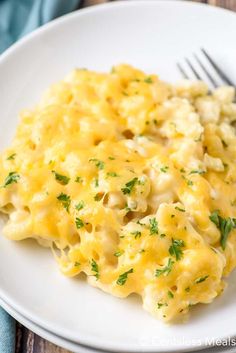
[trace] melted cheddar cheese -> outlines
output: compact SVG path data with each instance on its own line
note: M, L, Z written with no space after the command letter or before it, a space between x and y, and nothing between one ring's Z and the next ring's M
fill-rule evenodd
M190 306L200 303L210 303L224 288L222 277L229 274L236 265L236 187L236 137L233 123L236 119L236 106L233 102L235 93L232 87L221 87L210 95L205 83L185 81L178 85L170 85L160 81L156 75L148 75L127 65L116 66L110 73L100 73L76 69L64 80L52 86L37 106L22 113L15 137L10 147L3 152L0 159L0 210L8 215L9 219L4 228L4 234L11 239L18 240L35 237L42 245L50 246L62 272L67 276L75 276L82 272L87 275L89 283L116 296L125 297L133 292L142 296L144 308L157 317L166 321L174 320L188 312Z

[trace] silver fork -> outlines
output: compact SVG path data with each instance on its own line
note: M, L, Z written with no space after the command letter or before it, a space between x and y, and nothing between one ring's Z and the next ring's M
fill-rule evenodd
M193 54L194 61L189 61L191 60L185 57L185 66L189 69L187 71L183 65L178 62L177 65L178 69L183 77L183 78L187 79L191 79L191 76L188 74L188 71L193 74L194 78L198 80L206 81L204 75L209 81L211 87L216 88L222 85L222 84L231 86L236 87L236 85L228 76L219 66L212 58L205 49L201 48L201 52L204 62L197 54Z

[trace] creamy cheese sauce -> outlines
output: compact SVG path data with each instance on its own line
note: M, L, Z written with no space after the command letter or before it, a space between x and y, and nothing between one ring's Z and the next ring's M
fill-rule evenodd
M34 237L42 245L51 246L61 270L67 276L75 276L84 271L90 283L116 296L125 297L133 292L142 296L144 308L157 317L167 322L187 314L189 307L198 303L210 303L224 288L223 276L228 275L236 266L236 187L236 142L235 129L232 124L236 119L236 106L233 102L235 93L232 87L221 87L208 96L208 87L202 82L183 82L174 86L160 81L156 75L148 75L128 65L115 66L110 73L100 73L77 69L62 81L52 86L35 108L22 112L16 134L11 146L2 153L0 161L0 211L10 216L4 227L4 234L15 241Z

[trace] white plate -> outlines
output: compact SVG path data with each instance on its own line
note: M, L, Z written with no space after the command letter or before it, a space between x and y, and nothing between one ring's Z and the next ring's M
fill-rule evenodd
M90 8L64 17L42 28L21 41L5 53L0 60L0 90L1 94L0 135L0 148L7 144L14 132L17 121L17 113L21 108L29 106L38 99L41 92L52 82L59 79L76 66L100 70L107 70L116 63L127 62L151 72L158 72L163 79L176 80L179 76L174 65L176 61L203 46L209 50L225 68L232 78L236 79L236 70L235 61L236 15L227 11L188 2L143 0L139 1L119 2ZM0 237L0 297L21 314L38 325L64 338L90 346L114 351L159 352L182 351L192 349L198 349L205 344L205 338L216 339L235 335L236 299L236 275L231 276L228 290L211 305L195 307L188 323L181 325L166 326L142 310L140 301L134 298L123 300L115 298L89 286L82 280L68 279L59 274L51 254L46 250L28 242L14 243Z
M23 325L39 336L54 344L63 348L69 350L74 353L106 353L104 352L95 350L87 348L75 343L71 342L48 331L42 328L31 321L27 319L2 300L0 298L0 303L1 307L5 310L15 319Z
M32 331L41 337L55 344L56 345L71 351L74 353L106 353L105 351L90 349L88 348L64 339L42 328L31 321L27 319L16 311L10 306L0 299L0 305L13 317L19 322ZM201 349L200 353L235 353L235 347L213 347L211 348Z

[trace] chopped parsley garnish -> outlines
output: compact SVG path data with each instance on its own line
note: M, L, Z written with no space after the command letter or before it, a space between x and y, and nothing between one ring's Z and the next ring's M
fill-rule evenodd
M205 275L207 276L200 277L195 280L195 282L196 284L204 282L209 276L210 275Z
M75 205L76 210L79 211L84 208L85 204L84 205L84 201L80 201L79 203Z
M132 194L131 193L134 187L138 181L138 178L136 177L134 178L125 184L125 187L120 190L122 191L124 195L128 194Z
M229 165L227 163L223 163L223 165L225 169L228 168Z
M140 222L140 221L139 219L136 223L142 226L145 226L145 224Z
M17 183L20 178L20 175L16 172L10 172L6 178L3 186L5 188L9 185L16 183Z
M228 217L229 218L223 218L219 215L219 211L215 210L217 211L212 212L212 213L209 217L210 219L216 226L220 231L221 235L220 243L223 250L225 250L226 246L226 243L230 232L235 228L236 228L236 219Z
M59 183L63 185L67 185L69 183L70 179L69 177L62 175L58 173L53 170L52 173L54 174L55 178Z
M95 178L94 181L94 186L97 187L99 186L99 182L98 178Z
M108 171L107 176L114 177L118 177L118 174L115 172L109 172Z
M152 78L150 77L148 77L144 79L144 82L150 84L152 84L154 82Z
M74 264L75 267L79 267L81 265L80 262L76 261Z
M122 250L118 250L115 254L114 252L114 256L119 257L125 252Z
M187 292L191 291L190 290L190 287L186 287L185 290Z
M101 201L101 200L103 197L103 193L98 193L94 196L94 200L97 201Z
M99 270L98 265L94 259L92 259L91 264L91 271L94 272L94 277L95 275L97 281L99 278Z
M79 229L83 227L84 225L84 223L81 219L77 217L75 222L76 224L77 229Z
M117 285L121 286L125 284L127 280L129 274L133 273L134 271L132 267L131 269L125 272L118 277L117 282L116 280Z
M115 160L115 157L111 156L109 156L108 159L111 160Z
M155 119L154 118L153 123L156 125L158 125L158 121Z
M207 173L203 170L193 170L188 174L192 175L190 174L201 174L199 175L204 174Z
M176 205L175 209L181 212L185 212L185 209L181 208L177 206Z
M133 235L134 235L135 239L140 238L142 234L140 231L134 231L130 233Z
M161 239L162 238L166 236L166 235L167 234L163 233L161 234L160 235Z
M7 160L14 160L16 156L16 153L14 153L8 157Z
M167 265L160 269L156 269L155 274L156 277L159 277L161 275L167 276L171 271L174 263L174 261L170 258L169 257Z
M82 183L83 179L81 178L83 177L77 176L75 180L76 183Z
M223 139L221 140L224 147L227 148L228 146L228 145Z
M193 184L193 182L191 180L187 179L186 178L187 184L188 186L192 186Z
M167 305L169 304L165 303L158 302L157 305L158 309L159 309L164 306L169 306Z
M170 291L167 292L169 293L167 293L169 298L171 299L174 298L174 294Z
M180 239L173 239L172 237L172 244L169 248L169 251L170 255L174 256L178 262L178 260L180 260L183 254L183 252L181 248L184 247L184 241Z
M158 223L155 217L150 219L149 218L150 228L150 235L157 234L158 234Z
M95 162L95 166L100 170L104 169L105 164L104 163L104 162L95 158L93 158L88 161L90 162Z
M138 180L138 185L145 185L146 181L146 178L142 176L143 177L139 177L141 178Z
M183 168L181 168L180 171L181 173L185 173L185 169Z
M62 206L67 210L65 211L69 212L69 209L71 202L70 196L66 194L62 193L56 198L62 203Z
M160 168L160 171L164 173L166 173L169 168L168 166L164 166Z

